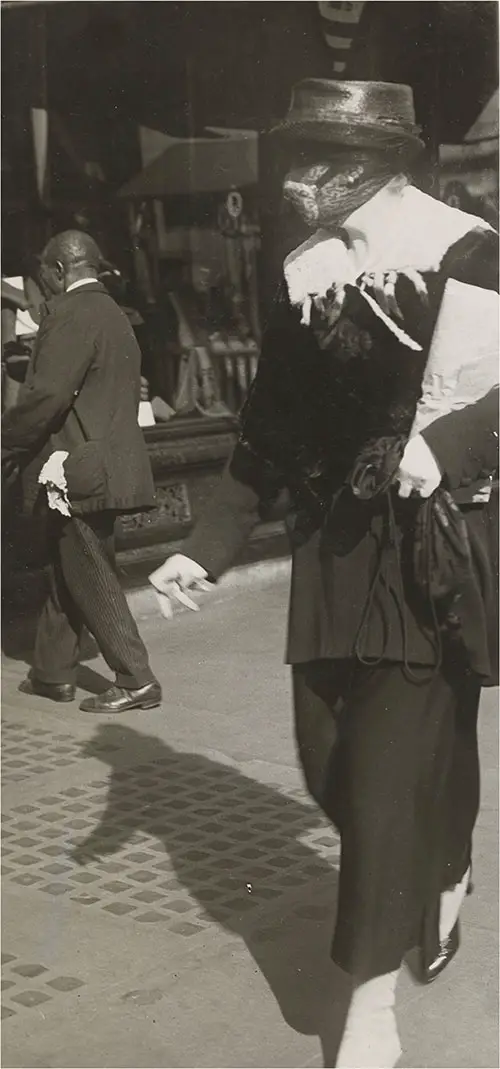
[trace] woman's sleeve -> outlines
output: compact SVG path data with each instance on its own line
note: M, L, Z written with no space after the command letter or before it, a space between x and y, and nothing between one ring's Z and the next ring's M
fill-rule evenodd
M183 544L182 553L203 566L213 580L217 580L233 563L247 542L255 526L265 518L266 510L279 491L275 483L271 488L269 480L259 468L258 462L250 463L247 455L238 443L207 506L191 534Z
M476 480L488 476L497 470L499 461L498 451L499 391L496 387L474 404L442 416L421 432L437 461L452 490L469 485Z
M286 483L278 464L266 459L268 440L279 436L280 410L276 387L275 363L277 350L283 345L287 322L283 320L282 290L278 294L263 338L257 373L240 417L240 436L221 479L200 519L182 547L183 553L204 567L212 578L216 579L230 567L248 540L255 525L264 519L269 508L276 500Z
M449 278L485 289L499 291L499 236L497 232L491 229L482 229L477 227L472 229L453 245L449 249L444 258L440 267L440 273L443 283Z

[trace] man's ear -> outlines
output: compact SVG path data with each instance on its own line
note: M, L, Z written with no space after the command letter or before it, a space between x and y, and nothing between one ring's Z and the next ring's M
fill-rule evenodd
M63 281L65 277L65 270L63 265L61 261L56 260L54 265L54 269L57 277L59 281Z

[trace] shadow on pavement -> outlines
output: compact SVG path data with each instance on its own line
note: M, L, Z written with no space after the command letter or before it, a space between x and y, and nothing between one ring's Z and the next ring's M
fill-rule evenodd
M337 891L337 873L300 837L320 827L318 810L244 775L237 770L196 754L176 751L156 737L144 735L126 726L103 723L84 748L84 755L108 762L111 770L106 809L98 825L71 855L82 866L124 848L136 832L146 834L161 841L175 870L175 876L211 920L241 937L276 998L286 1022L298 1033L318 1036L322 1047L325 1067L334 1065L346 1009L345 979L329 958ZM279 892L267 892L264 879L259 885L258 872L274 840L277 868L283 875L283 891L304 888L282 916L279 912ZM250 930L247 886L250 878L257 906L268 904L268 912L256 930ZM138 791L138 775L150 772L152 763L164 778L166 785L153 795L146 785ZM328 908L315 904L321 891L326 893ZM268 842L259 852L259 836ZM214 890L214 873L220 890Z
M13 608L10 603L2 607L2 627L1 644L2 652L9 658L15 661L25 662L28 666L32 666L32 662L38 619L38 615L30 605L29 610L17 607ZM90 634L84 632L81 653L81 660L86 661L93 660L99 653L96 643ZM79 685L87 690L86 684L79 680ZM92 672L86 668L82 677L86 679L85 672ZM42 604L38 607L41 611Z
M8 657L17 661L23 661L31 665L32 656L35 640L37 619L31 614L16 614L13 618L8 608L2 610L2 637L1 644L3 653Z
M77 686L91 694L100 694L107 690L114 681L111 677L112 673L110 671L110 678L106 678L86 665L80 664L78 669L77 678ZM89 635L89 647L92 640ZM93 659L89 654L88 659Z

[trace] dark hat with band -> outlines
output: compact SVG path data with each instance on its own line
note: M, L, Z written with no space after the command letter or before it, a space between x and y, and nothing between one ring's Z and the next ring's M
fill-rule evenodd
M348 81L321 79L307 79L293 87L291 103L286 117L269 132L295 138L348 146L364 147L413 148L417 151L425 146L419 137L420 127L416 125L412 89L403 84L369 81Z

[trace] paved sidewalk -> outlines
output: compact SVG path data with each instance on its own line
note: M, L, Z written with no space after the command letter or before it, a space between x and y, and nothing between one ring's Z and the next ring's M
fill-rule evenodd
M293 747L288 670L283 665L287 580L279 574L248 589L230 585L206 597L201 614L181 614L170 624L151 611L151 601L134 603L165 697L160 709L113 718L79 713L77 703L60 707L18 694L17 685L26 672L24 661L3 657L3 1066L13 1067L147 1067L254 1067L258 1069L334 1065L341 976L329 960L339 850L337 837L328 829L303 789ZM404 1049L401 1067L498 1067L498 866L497 693L484 693L481 721L483 804L475 841L475 893L464 905L462 950L445 974L428 990L417 985L405 970L398 988L398 1016ZM83 666L81 681L87 688L102 688L106 667L98 659Z

